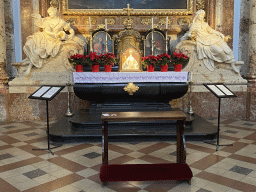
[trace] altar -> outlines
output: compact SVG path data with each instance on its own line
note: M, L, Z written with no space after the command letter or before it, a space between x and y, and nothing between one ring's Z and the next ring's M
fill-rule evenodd
M180 98L186 94L188 90L188 83L189 72L183 72L112 72L108 73L100 72L96 73L88 72L82 72L80 73L73 73L73 79L74 83L73 88L75 95L81 99L90 101L91 104L89 109L76 111L72 117L62 117L57 123L53 125L50 134L51 140L55 140L69 138L82 139L80 138L93 139L101 139L101 114L106 111L111 112L156 111L180 111L180 109L175 109L169 104L171 100ZM118 138L127 139L130 137L150 138L159 136L162 138L167 137L171 137L175 138L176 134L176 122L164 121L148 121L126 122L111 122L109 125L109 134L110 138ZM214 138L216 131L215 127L202 118L196 115L192 117L188 115L185 129L185 133L189 137L193 137Z

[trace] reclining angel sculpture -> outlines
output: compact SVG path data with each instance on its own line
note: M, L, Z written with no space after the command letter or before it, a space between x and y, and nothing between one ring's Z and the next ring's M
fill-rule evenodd
M43 18L38 14L32 16L36 18L35 24L42 30L29 36L23 48L24 52L27 56L26 59L22 60L20 65L21 65L18 72L18 76L25 76L29 74L32 67L41 68L46 60L50 57L55 57L62 52L63 46L67 45L69 54L75 54L74 52L78 53L83 54L84 50L83 45L84 47L85 42L81 39L75 36L74 30L69 26L71 25L63 20L64 19L59 18L59 14L58 10L51 6L47 11L50 16ZM67 54L67 59L69 56ZM68 32L69 34L65 33Z
M203 61L204 64L208 70L213 71L214 69L214 61L221 63L225 63L230 64L233 70L237 73L239 73L239 71L235 66L236 61L234 57L233 52L230 48L226 43L228 36L226 37L221 33L213 29L205 22L204 23L205 12L204 10L201 10L197 11L192 23L190 26L189 31L185 33L181 40L182 41L189 39L191 40L195 40L197 57L198 59Z

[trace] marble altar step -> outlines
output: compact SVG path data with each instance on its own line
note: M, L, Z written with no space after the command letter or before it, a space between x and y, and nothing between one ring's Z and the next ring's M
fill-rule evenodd
M70 117L64 116L55 123L50 127L50 140L58 142L58 141L67 142L75 140L78 141L84 141L88 140L101 141L102 131L102 123L100 117L102 113L96 112L92 113L87 110L81 110L75 112L74 116ZM165 139L169 140L172 139L176 140L176 122L174 121L170 122L159 121L155 122L109 122L109 137L110 141L116 141L120 140L124 141L137 140L144 140L144 141L156 139ZM193 117L188 115L185 127L185 134L186 140L206 140L215 139L217 132L217 127L213 125L207 121L203 118L195 114Z

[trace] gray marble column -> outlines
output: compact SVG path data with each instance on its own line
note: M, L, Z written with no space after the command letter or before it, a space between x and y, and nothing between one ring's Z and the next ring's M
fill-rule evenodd
M247 111L246 116L247 120L251 120L256 118L255 111L256 113L255 101L256 97L255 99L256 83L256 0L251 0L250 3L250 12L249 31L249 61L247 70L246 79L248 80L247 97L247 103L246 108L247 106Z
M7 83L8 81L8 77L6 73L6 40L5 25L4 8L4 0L0 0L0 46L1 44L0 49L0 83Z

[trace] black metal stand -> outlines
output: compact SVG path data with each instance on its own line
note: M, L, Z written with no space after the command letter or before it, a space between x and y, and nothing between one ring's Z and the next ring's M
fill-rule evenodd
M56 148L63 146L62 145L58 146L57 146L50 148L50 144L49 133L49 119L48 104L48 100L46 100L46 107L47 121L47 132L46 130L47 133L48 147L47 149L32 149L35 150L47 150L53 155L55 154L50 150Z
M206 141L204 142L212 145L215 145L216 147L216 151L218 151L218 147L221 146L233 146L233 144L229 144L221 145L219 143L219 137L220 133L219 135L220 129L220 111L221 99L219 96L219 100L218 115L218 124L217 139L217 143L218 144L212 143L216 141L209 142L211 141Z

